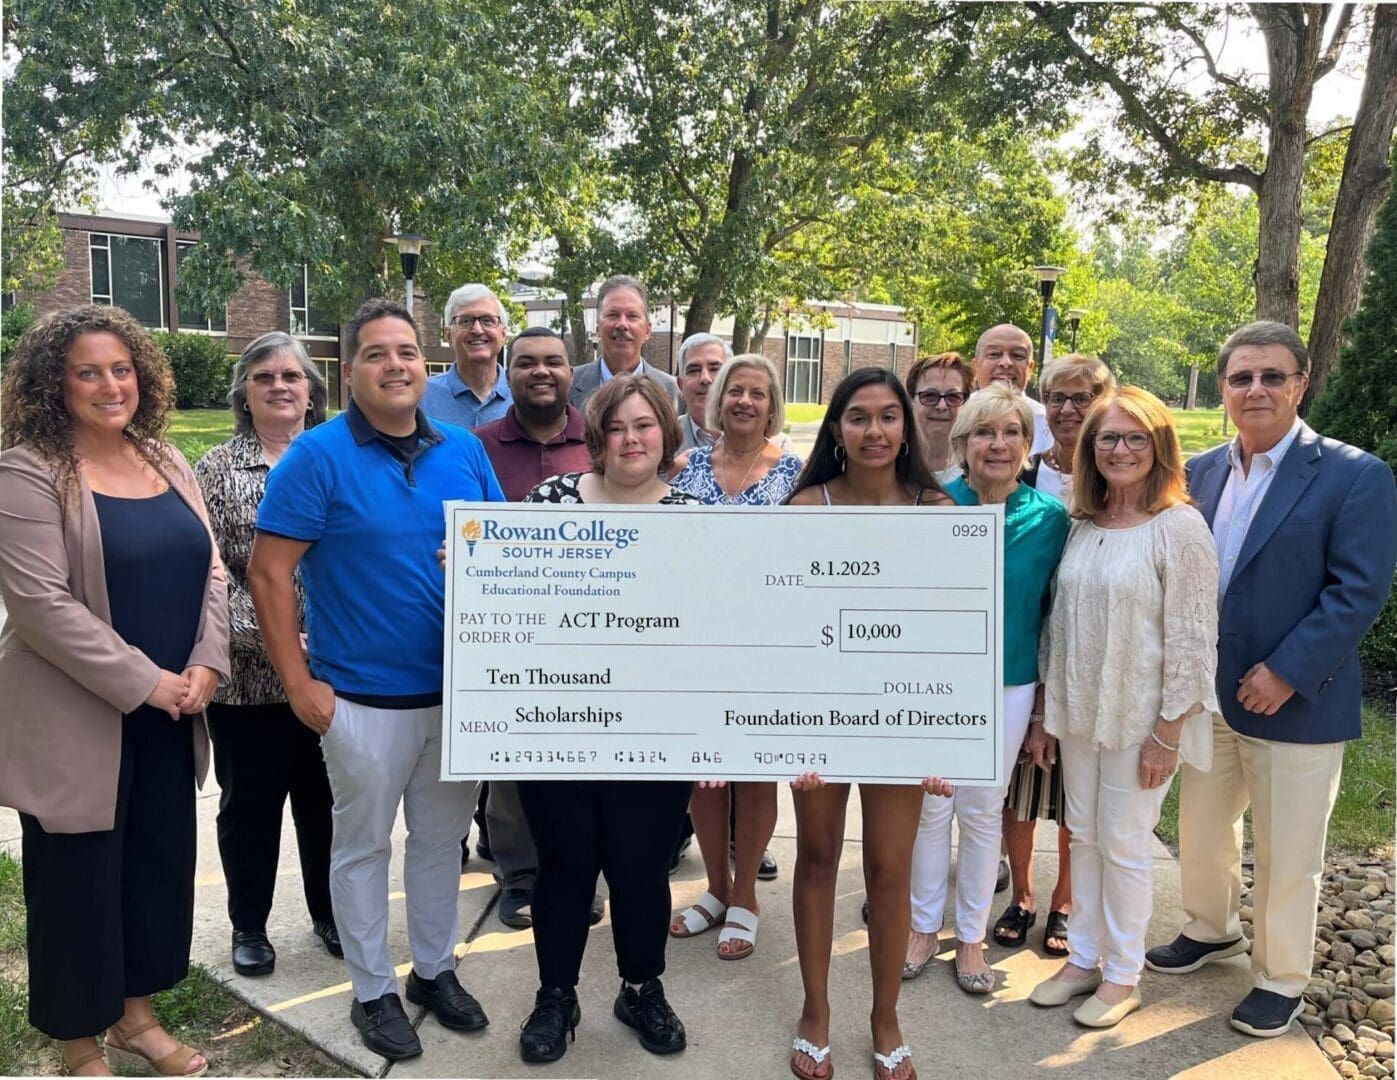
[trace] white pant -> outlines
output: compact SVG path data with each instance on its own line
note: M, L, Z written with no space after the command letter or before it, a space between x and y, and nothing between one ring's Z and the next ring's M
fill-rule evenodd
M1255 987L1289 997L1301 996L1309 980L1328 821L1338 792L1343 762L1344 743L1310 744L1283 743L1241 735L1220 720L1214 722L1214 763L1208 774L1184 767L1180 800L1180 851L1182 902L1188 920L1181 931L1192 939L1213 944L1242 937L1239 909L1241 885L1242 816L1249 802L1252 808L1255 867L1252 967Z
M912 929L922 933L936 933L942 929L950 875L952 815L959 826L955 924L956 938L963 943L976 943L985 937L997 873L1002 837L1003 808L1009 780L1026 734L1034 696L1034 683L1003 688L1003 726L1004 784L996 786L958 786L953 797L925 796L912 860Z
M1145 936L1152 910L1153 834L1169 785L1145 790L1138 779L1140 746L1107 751L1085 738L1069 735L1058 741L1063 770L1067 825L1071 833L1072 914L1068 934L1071 963L1088 970L1101 966L1105 980L1121 985L1136 986L1144 962Z
M332 905L356 999L367 1002L398 989L395 968L388 948L389 868L392 830L400 800L403 805L408 832L405 848L404 883L409 942L416 974L428 980L454 967L454 949L458 936L461 842L475 804L477 783L441 781L441 707L395 710L374 708L336 697L333 720L321 743L334 800L330 874Z

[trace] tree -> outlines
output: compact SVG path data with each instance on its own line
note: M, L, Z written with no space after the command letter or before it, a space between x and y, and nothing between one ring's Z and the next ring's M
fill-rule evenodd
M1337 66L1360 20L1356 5L1292 4L1131 6L1034 4L1026 4L1037 30L1026 30L1015 17L1006 19L1016 61L1033 63L1045 76L1062 79L1084 94L1109 93L1116 105L1117 123L1091 132L1078 175L1126 182L1156 198L1173 198L1188 184L1239 184L1255 193L1259 205L1255 316L1299 325L1303 177L1307 156L1319 142L1343 132L1312 132L1307 124L1316 83ZM1310 342L1314 367L1312 389L1318 392L1338 353L1340 324L1355 308L1362 279L1361 252L1371 231L1373 216L1391 181L1387 155L1397 114L1397 7L1379 6L1371 18L1371 37L1363 95L1349 131L1344 168L1333 210L1329 252L1318 291ZM1251 18L1265 38L1269 67L1265 84L1252 75L1224 72L1209 47L1209 38L1229 20ZM1207 72L1206 89L1195 94L1177 74L1187 70ZM1124 153L1111 146L1116 127L1129 135Z
M1390 193L1378 216L1374 235L1367 252L1368 278L1363 291L1363 301L1348 328L1348 338L1336 368L1317 401L1309 420L1323 433L1379 455L1397 470L1397 200Z

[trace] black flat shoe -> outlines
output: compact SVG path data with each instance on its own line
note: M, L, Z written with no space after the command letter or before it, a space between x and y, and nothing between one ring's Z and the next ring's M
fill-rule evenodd
M1018 948L1026 945L1027 933L1036 923L1036 913L1017 904L1011 904L1002 914L992 928L992 937L998 945L1008 948Z
M1064 957L1070 955L1070 947L1062 946L1055 946L1048 944L1052 939L1067 940L1068 936L1069 913L1060 911L1051 911L1046 918L1043 941L1043 950L1046 955L1058 957Z
M684 1026L667 1002L660 979L656 978L643 983L638 991L623 983L614 1005L614 1016L638 1032L640 1044L647 1050L656 1054L667 1054L682 1051L686 1045L686 1035Z
M327 952L332 956L338 958L343 958L344 953L335 922L328 920L318 920L313 923L313 931L322 942Z
M1170 944L1149 949L1146 954L1145 963L1149 969L1166 974L1184 974L1193 972L1208 963L1249 952L1251 943L1245 936L1231 941L1218 943L1202 943L1180 934Z
M350 1012L351 1021L359 1031L364 1045L370 1050L390 1060L402 1060L422 1055L422 1046L403 1009L397 993L389 993L367 1002L353 1001Z
M589 911L589 925L594 926L600 923L604 915L605 907L605 903L600 894L594 892Z
M1011 871L1007 858L1001 858L998 865L995 888L995 894L1006 891L1011 883Z
M415 971L410 972L406 984L406 995L409 1002L428 1008L443 1026L456 1031L478 1031L488 1026L488 1019L479 1003L461 985L454 971L449 970L438 974L431 982L420 978Z
M545 1063L557 1061L565 1054L569 1037L575 1042L575 1030L582 1017L575 990L552 987L542 987L536 992L535 1007L521 1027L520 1050L522 1060L527 1063Z
M232 935L232 960L235 973L246 976L261 976L270 974L274 971L276 956L275 951L265 932L250 932L233 930Z
M503 925L512 929L520 930L532 927L531 906L532 890L523 888L506 888L502 890L497 909L498 918Z
M779 874L779 868L777 863L770 851L766 850L763 854L757 874L759 880L768 881L775 880Z
M1303 1010L1303 999L1299 997L1288 997L1262 989L1253 989L1231 1013L1230 1024L1236 1030L1255 1037L1270 1038L1284 1034L1292 1022Z

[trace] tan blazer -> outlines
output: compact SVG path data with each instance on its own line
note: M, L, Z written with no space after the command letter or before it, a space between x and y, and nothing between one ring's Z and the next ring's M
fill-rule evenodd
M76 513L66 512L57 490L55 470L23 445L0 452L0 591L8 613L0 637L0 803L36 817L48 832L69 833L111 830L114 823L121 744L121 718L145 702L159 682L159 669L147 656L124 642L112 628L98 516L90 487L81 479ZM217 546L210 533L212 550L205 601L188 664L211 667L225 682L229 674L227 588ZM185 459L171 447L171 466L164 475L177 494L207 523L201 492ZM201 786L208 769L209 743L205 716L193 716L195 768Z

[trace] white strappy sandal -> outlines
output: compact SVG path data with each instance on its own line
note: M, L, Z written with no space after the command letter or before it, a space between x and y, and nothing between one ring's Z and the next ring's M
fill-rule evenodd
M722 924L729 908L709 892L704 892L695 902L678 913L676 917L682 924L684 930L676 931L672 923L669 931L670 935L677 938L686 938L702 934Z
M890 1054L884 1055L874 1052L874 1080L883 1080L878 1071L879 1066L886 1070L889 1078L901 1063L911 1058L912 1052L908 1044L902 1044L895 1048ZM909 1080L916 1080L916 1073L914 1069Z
M801 1080L812 1080L813 1074L803 1072L797 1068L794 1059L795 1053L802 1053L809 1057L815 1064L817 1069L830 1057L831 1046L820 1048L804 1038L798 1036L793 1039L792 1048L792 1058L790 1064L790 1072ZM834 1071L832 1066L827 1074L816 1080L833 1080Z
M755 951L756 937L759 921L757 913L739 906L731 906L727 912L727 920L719 934L717 942L717 954L721 960L739 960L748 957ZM721 949L723 945L735 941L746 943L749 947L744 950L725 952Z

